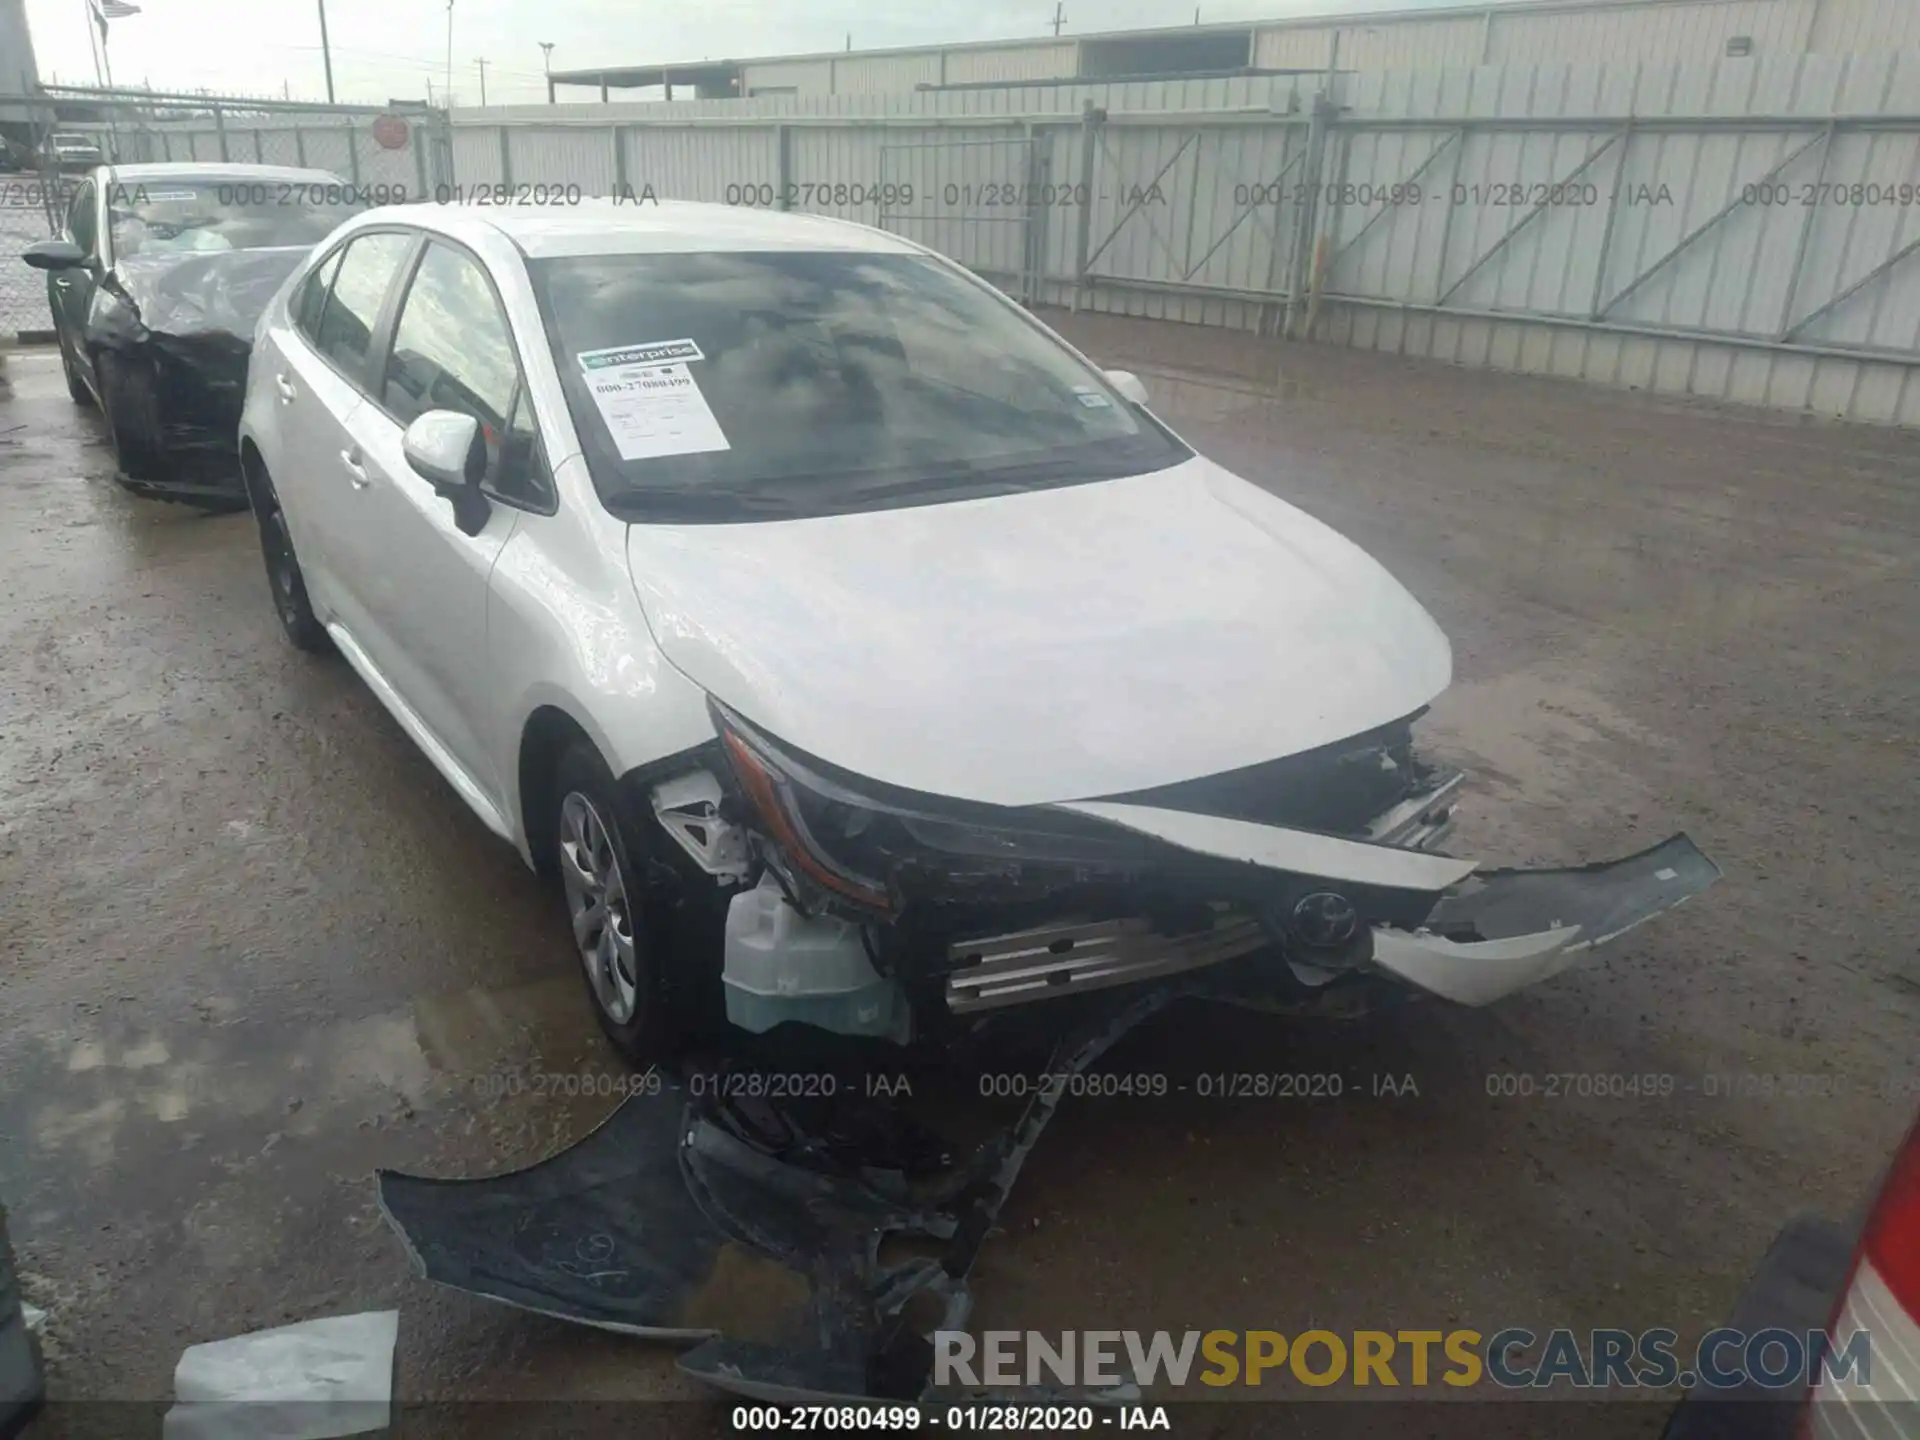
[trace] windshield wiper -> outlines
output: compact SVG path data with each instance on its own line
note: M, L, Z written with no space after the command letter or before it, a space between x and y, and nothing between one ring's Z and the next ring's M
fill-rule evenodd
M880 499L944 491L960 491L972 495L997 495L1021 493L1040 483L1064 479L1098 479L1114 472L1111 465L1076 456L995 466L973 461L951 462L910 477L835 489L835 499Z
M768 518L808 513L809 508L792 497L772 490L725 487L644 487L632 486L605 492L602 498L607 505L646 511L648 520L732 518Z

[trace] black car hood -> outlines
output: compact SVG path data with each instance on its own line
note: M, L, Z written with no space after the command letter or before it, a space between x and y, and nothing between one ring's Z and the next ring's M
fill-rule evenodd
M137 314L138 325L149 332L180 338L225 335L250 345L255 326L281 284L312 251L309 246L128 256L116 264L115 277Z

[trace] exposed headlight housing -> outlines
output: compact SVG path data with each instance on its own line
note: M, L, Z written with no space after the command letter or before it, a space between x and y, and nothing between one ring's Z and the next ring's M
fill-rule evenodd
M766 856L789 880L810 882L836 900L887 916L900 911L916 876L931 875L948 884L1036 877L1055 884L1127 874L1145 863L1150 846L1125 833L1104 834L1076 817L1020 811L991 816L980 806L947 808L939 799L867 793L790 754L718 702L710 702L722 749L742 793L753 806L778 854Z

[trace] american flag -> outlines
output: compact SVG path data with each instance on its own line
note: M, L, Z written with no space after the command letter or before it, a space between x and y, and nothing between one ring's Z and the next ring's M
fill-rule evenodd
M94 0L96 14L102 21L127 18L142 12L140 7L125 0Z

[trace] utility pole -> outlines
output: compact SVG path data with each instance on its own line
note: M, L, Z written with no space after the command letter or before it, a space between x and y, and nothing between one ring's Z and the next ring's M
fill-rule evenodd
M446 103L450 108L453 102L453 20L454 0L446 0L447 17L446 64L445 79Z
M335 93L326 10L326 0L318 0L318 17L328 100L329 104L335 103Z
M95 29L97 18L92 7L92 0L81 0L82 6L90 42L90 48L95 71L96 86L104 87L105 83L101 65L100 38Z
M477 57L475 62L478 68L479 74L480 103L483 108L486 104L486 90L485 73L487 62L484 57Z
M1057 0L1055 14L1052 21L1052 27L1055 38L1059 36L1064 23L1064 7L1063 0Z
M543 70L545 74L549 104L556 103L550 63L554 42L537 42L543 53Z

